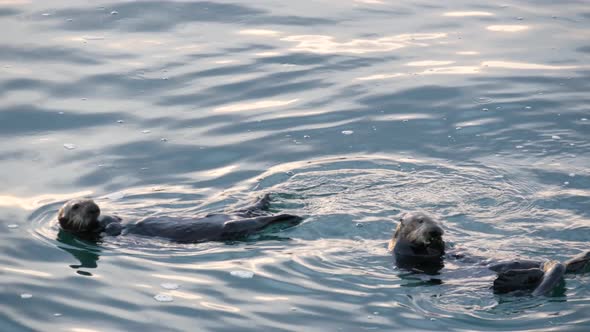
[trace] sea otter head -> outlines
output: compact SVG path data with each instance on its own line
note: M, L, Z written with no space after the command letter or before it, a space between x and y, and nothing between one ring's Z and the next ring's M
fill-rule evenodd
M100 214L100 209L96 203L92 200L86 199L75 199L67 202L61 207L58 213L58 220L61 227L66 230L77 232L88 232L92 231L98 227L98 218Z
M407 213L402 216L391 241L390 242L389 249L393 251L398 255L421 257L441 257L444 253L444 242L442 237L444 232L440 224L432 218L423 213Z

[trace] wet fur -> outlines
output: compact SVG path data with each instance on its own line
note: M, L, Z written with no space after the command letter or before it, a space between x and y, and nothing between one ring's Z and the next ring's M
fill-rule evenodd
M58 218L60 225L63 229L76 232L93 232L98 226L99 228L98 218L100 214L100 209L94 201L83 199L78 199L74 200L71 200L67 202L59 209Z
M436 221L429 216L423 213L406 213L400 218L400 222L397 227L391 240L389 246L390 251L396 252L396 247L399 247L398 244L405 243L409 244L417 248L421 246L425 248L442 245L444 248L444 242L441 243L444 232L439 222ZM442 251L441 255L445 253Z
M398 266L409 270L431 274L436 274L443 267L444 243L442 239L443 231L439 223L424 213L407 213L402 216L399 223L389 244L389 250L393 252ZM565 262L551 261L542 262L536 261L514 261L497 264L489 267L490 270L495 271L498 275L492 287L495 293L505 293L517 291L529 291L534 296L550 294L563 280L564 273L584 273L590 271L590 251L580 254Z
M251 234L264 230L279 230L299 224L303 220L301 217L287 214L273 215L267 211L270 204L270 196L267 194L262 197L253 205L248 208L238 210L225 214L211 214L204 216L182 217L172 217L162 216L145 218L134 223L127 223L123 224L121 218L114 216L100 215L100 210L97 204L91 200L73 200L66 202L58 212L59 224L63 229L84 237L89 233L99 237L105 235L116 236L122 234L133 234L145 236L166 238L172 241L186 243L194 243L206 241L224 241L244 238Z

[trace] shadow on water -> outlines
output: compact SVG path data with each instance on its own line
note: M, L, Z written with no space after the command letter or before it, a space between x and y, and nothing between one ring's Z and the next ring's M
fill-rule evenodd
M100 239L96 237L81 238L70 233L60 229L56 239L61 245L58 244L58 248L62 249L70 254L80 262L80 264L70 265L70 267L77 270L76 273L86 276L92 276L92 273L80 269L86 268L89 269L94 269L98 267L97 263L100 256L101 250L98 244Z

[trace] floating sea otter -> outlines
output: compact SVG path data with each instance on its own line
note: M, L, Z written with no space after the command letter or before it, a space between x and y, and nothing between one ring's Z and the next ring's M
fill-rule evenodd
M408 213L403 215L389 244L389 249L395 255L396 263L399 267L429 273L437 273L443 266L443 261L445 257L445 244L443 240L444 231L439 223L423 213ZM582 273L590 271L590 252L585 252L563 263L554 260L545 262L535 261L518 261L506 262L488 266L488 268L498 274L493 284L494 293L506 293L516 291L531 291L533 295L542 295L549 294L562 280L565 273Z
M195 243L207 241L222 241L242 239L252 234L271 228L282 229L299 224L303 219L298 216L287 214L271 215L268 211L270 200L270 195L266 194L250 207L232 212L182 218L170 217L148 217L133 223L125 223L117 216L102 215L99 206L93 201L89 199L77 199L66 202L60 209L58 213L58 220L62 229L86 238L98 238L103 235L113 236L131 234L159 237L182 243Z

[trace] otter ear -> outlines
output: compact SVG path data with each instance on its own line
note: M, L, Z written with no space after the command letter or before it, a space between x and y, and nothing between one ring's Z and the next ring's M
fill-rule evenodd
M399 218L399 221L403 223L405 218L407 214L408 213L402 213Z

